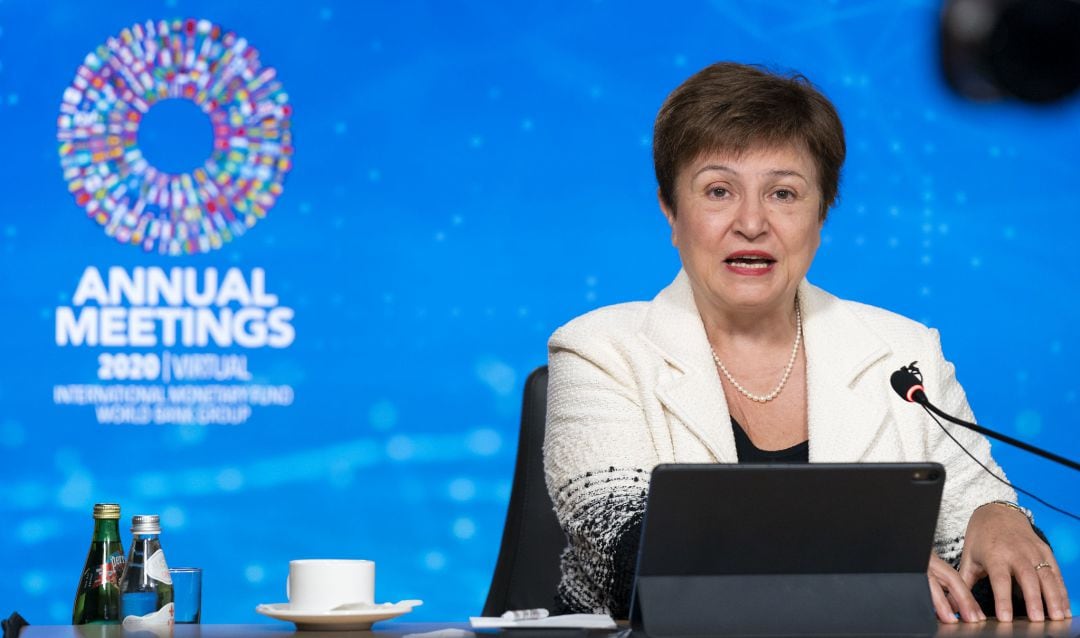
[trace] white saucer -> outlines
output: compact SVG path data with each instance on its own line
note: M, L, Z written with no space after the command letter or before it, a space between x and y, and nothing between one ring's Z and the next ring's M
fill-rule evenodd
M289 603L274 603L272 604L260 604L255 608L258 613L276 619L295 623L298 630L321 630L325 631L346 630L369 630L373 623L398 617L412 611L412 606L386 604L369 609L357 610L313 611L290 609Z

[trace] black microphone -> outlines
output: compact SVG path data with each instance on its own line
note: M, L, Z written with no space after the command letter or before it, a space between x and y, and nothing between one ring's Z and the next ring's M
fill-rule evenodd
M917 362L913 362L909 365L903 367L891 374L890 383L896 393L907 401L920 404L929 411L949 421L987 436L1068 467L1080 472L1080 463L1068 459L976 424L957 418L942 411L931 403L925 393L921 371L916 367Z
M905 366L892 373L890 378L890 382L893 388L901 397L910 402L915 402L921 404L927 404L928 400L925 394L921 373L916 366L917 362L912 362L909 366Z

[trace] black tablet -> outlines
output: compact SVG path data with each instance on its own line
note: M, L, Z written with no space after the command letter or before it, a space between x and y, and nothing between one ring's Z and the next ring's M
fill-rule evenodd
M655 636L784 634L793 632L907 634L934 633L936 622L926 577L945 475L944 467L935 463L906 464L692 465L674 464L657 466L652 473L639 553L631 615L636 626Z

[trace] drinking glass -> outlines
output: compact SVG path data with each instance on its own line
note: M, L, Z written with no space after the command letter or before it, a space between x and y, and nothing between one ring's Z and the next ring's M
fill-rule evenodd
M201 600L202 572L201 568L189 567L169 568L172 581L174 600L174 622L180 624L200 624L201 610Z

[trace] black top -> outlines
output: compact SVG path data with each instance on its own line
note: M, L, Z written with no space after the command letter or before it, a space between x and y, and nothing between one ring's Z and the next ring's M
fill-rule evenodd
M790 463L800 463L804 464L809 462L809 449L808 440L804 441L786 449L773 451L760 449L755 446L743 428L732 416L731 421L734 436L738 461L741 464L763 463L767 464Z

